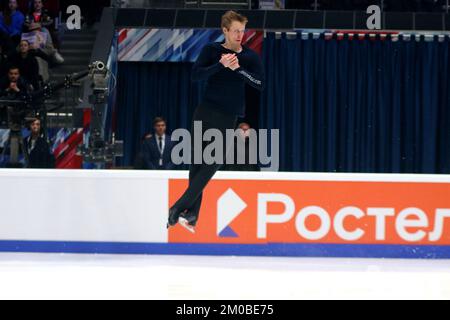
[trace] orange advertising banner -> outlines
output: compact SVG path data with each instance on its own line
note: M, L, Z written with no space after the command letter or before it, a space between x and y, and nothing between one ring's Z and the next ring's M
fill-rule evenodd
M450 246L450 183L414 182L346 181L289 181L255 180L212 180L205 191L199 222L194 235L180 226L171 229L169 233L169 243L238 244L267 244L271 243L302 244L340 244L415 245ZM182 179L170 179L169 184L169 206L173 205L186 189L188 182Z

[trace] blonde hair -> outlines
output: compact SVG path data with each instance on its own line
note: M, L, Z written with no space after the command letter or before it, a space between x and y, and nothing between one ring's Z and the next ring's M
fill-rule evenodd
M234 21L237 21L241 23L246 24L248 23L248 18L234 11L227 11L222 17L221 27L226 29L229 30L231 26Z

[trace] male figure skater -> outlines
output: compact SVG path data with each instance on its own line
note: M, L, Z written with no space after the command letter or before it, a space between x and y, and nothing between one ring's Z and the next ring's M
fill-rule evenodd
M220 130L224 138L227 129L235 130L238 116L243 117L245 110L245 87L246 83L262 91L264 86L264 72L259 55L249 48L242 45L245 30L248 19L233 11L228 11L222 18L222 27L226 42L220 43L211 43L205 46L193 67L192 81L207 81L206 91L202 103L195 109L191 129L191 137L194 142L194 121L201 121L203 132L212 128ZM221 168L221 164L206 165L190 163L189 186L183 195L172 207L169 211L168 227L175 226L178 222L189 231L194 232L199 216L202 201L203 191L216 172ZM192 162L194 159L194 150L192 150Z

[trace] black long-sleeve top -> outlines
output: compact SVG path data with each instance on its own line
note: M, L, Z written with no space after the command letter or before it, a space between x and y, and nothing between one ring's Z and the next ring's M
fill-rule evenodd
M245 116L245 83L261 91L264 89L264 70L259 55L248 47L243 46L242 52L238 53L223 47L221 43L210 43L204 47L192 69L192 81L207 81L205 94L202 103L208 107L241 117ZM238 58L240 67L234 71L225 67L219 62L223 54L229 54L234 52Z

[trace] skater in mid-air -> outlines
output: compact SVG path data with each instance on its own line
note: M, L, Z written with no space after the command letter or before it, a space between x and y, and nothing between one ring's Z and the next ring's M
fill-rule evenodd
M262 91L264 87L264 71L259 55L251 49L242 45L245 30L248 19L233 11L228 11L222 18L221 26L226 40L221 43L217 42L208 44L203 48L199 57L193 67L192 76L192 81L206 81L206 90L202 101L194 113L191 128L191 137L194 142L194 123L201 120L203 133L209 129L218 129L224 137L227 129L235 130L238 117L245 117L245 85L248 84ZM179 223L191 232L195 232L195 227L198 221L204 189L217 171L221 168L222 164L194 164L194 145L192 141L191 160L189 175L189 187L177 202L169 209L168 227L174 226Z

